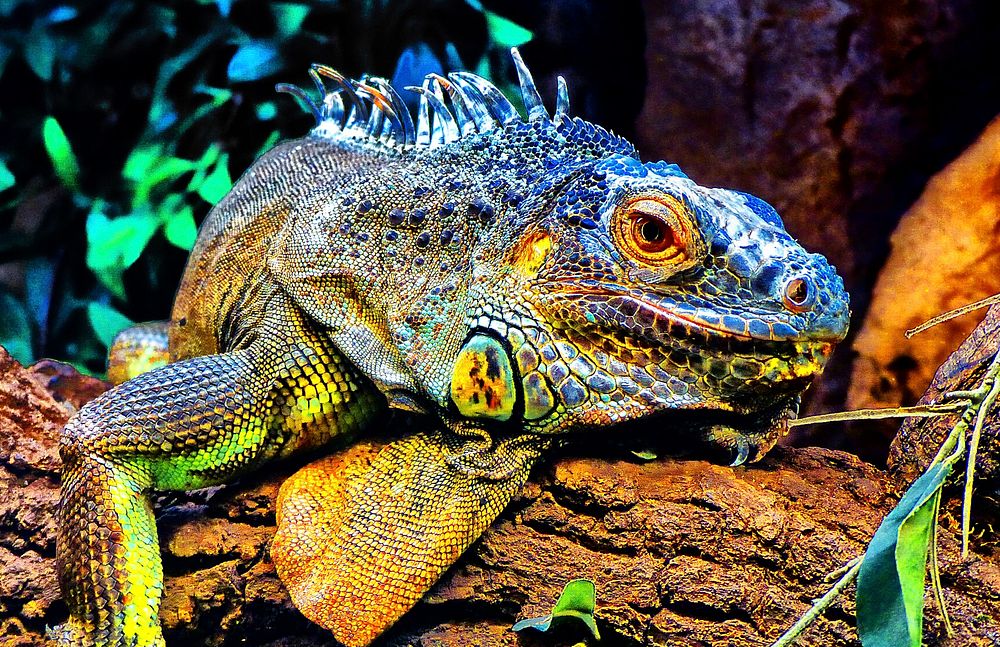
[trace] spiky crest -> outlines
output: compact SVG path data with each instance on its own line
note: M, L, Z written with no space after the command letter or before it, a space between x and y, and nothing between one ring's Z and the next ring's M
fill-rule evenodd
M569 115L569 93L565 78L558 76L555 112L551 118L543 103L532 76L516 48L511 48L511 54L519 80L522 100L528 112L527 118L522 117L497 87L477 74L461 71L442 76L433 73L426 76L421 86L409 86L405 88L420 95L416 118L412 118L406 104L387 80L379 77L364 77L360 80L352 80L325 65L313 64L309 73L322 98L318 105L309 93L295 85L277 84L276 90L289 93L300 99L318 121L312 134L323 137L348 137L376 142L400 150L422 147L432 148L453 143L471 135L487 132L510 125L523 125L537 122L554 127L568 137L578 137L604 142L608 149L628 155L635 155L634 147L624 139L599 126Z

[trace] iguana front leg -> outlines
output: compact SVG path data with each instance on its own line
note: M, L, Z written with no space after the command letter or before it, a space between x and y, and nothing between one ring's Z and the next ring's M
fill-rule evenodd
M303 330L284 330L262 337L245 349L226 354L200 357L164 366L118 386L85 407L65 428L60 447L64 468L57 546L61 584L72 617L55 634L64 645L143 646L164 644L157 616L162 589L162 570L154 520L148 497L150 490L188 490L222 482L303 447L314 446L335 435L352 433L383 405L381 397L327 343ZM303 340L287 346L286 338Z

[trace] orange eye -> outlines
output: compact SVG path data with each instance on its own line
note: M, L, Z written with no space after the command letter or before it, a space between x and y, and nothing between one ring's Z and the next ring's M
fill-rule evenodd
M693 256L699 241L695 238L690 216L683 204L667 195L661 199L641 198L625 204L615 214L616 225L613 229L618 246L633 258L647 264L659 266L674 266L686 262Z

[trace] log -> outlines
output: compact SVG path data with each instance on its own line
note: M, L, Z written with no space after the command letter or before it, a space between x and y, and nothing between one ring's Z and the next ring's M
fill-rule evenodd
M521 646L572 644L584 635L517 635L509 630L514 620L547 614L567 580L584 576L597 583L597 623L605 645L768 645L830 586L824 577L863 551L876 526L894 502L899 483L894 476L843 452L816 448L778 448L761 462L736 469L693 458L636 459L618 439L607 433L570 446L541 467L505 513L409 614L378 642L383 647L444 645ZM303 618L292 606L267 554L274 528L274 505L281 482L302 464L286 463L240 483L183 496L159 498L157 513L167 587L161 613L168 645L330 645L329 635ZM105 385L51 362L24 369L0 349L0 477L8 494L0 503L0 646L44 645L44 628L65 619L54 568L54 514L58 493L57 432L73 411ZM958 634L948 641L928 596L927 645L993 645L1000 616L1000 565L988 549L960 561L954 532L945 528L941 552L945 594ZM850 593L831 608L801 641L805 645L858 645ZM675 444L667 418L635 433L661 438L660 446Z
M920 400L921 405L938 401L950 392L977 388L994 356L1000 349L1000 306L994 306L987 312L986 316L961 345L937 370L930 385ZM938 448L950 432L955 422L954 416L933 418L909 419L902 425L891 446L888 461L889 473L900 483L910 482L921 473L935 456ZM993 495L1000 489L1000 416L993 414L986 417L977 457L977 480L979 493ZM983 497L983 503L990 504L992 497Z

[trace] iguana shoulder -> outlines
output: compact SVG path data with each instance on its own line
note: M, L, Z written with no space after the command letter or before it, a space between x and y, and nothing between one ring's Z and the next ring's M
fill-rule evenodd
M202 225L184 272L171 315L170 334L170 353L173 361L230 350L239 344L238 330L254 326L259 314L252 305L265 277L266 262L276 234L281 231L297 205L330 182L351 184L387 154L384 148L311 136L281 143L260 157L234 185L233 189L213 208Z

